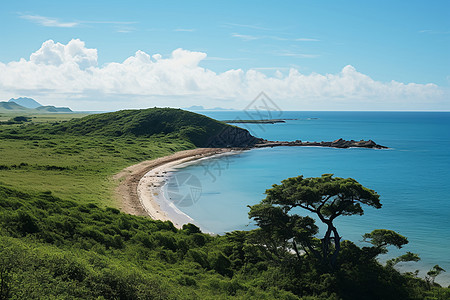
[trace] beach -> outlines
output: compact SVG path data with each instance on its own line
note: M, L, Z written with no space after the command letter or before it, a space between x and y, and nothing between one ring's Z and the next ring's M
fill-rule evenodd
M112 177L119 182L116 191L118 197L120 210L128 214L144 216L149 215L152 219L164 221L171 221L176 228L181 228L183 224L189 223L193 221L191 218L181 212L171 203L166 202L161 194L161 189L167 178L168 173L174 170L175 167L190 162L215 155L225 154L234 150L227 148L199 148L195 149L180 151L168 156L142 162L126 168Z

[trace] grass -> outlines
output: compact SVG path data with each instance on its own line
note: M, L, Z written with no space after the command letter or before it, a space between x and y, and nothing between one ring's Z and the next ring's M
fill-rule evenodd
M227 125L209 118L185 111L168 109L151 109L138 111L124 111L112 113L84 116L80 114L50 114L28 115L32 120L23 124L0 125L0 182L10 187L33 192L50 191L59 197L83 203L94 203L103 207L109 206L118 207L113 193L117 182L112 181L112 176L123 168L145 160L149 160L168 155L177 151L195 148L194 142L204 143L207 133L211 134ZM8 120L23 113L11 114L2 113L0 118Z
M232 128L236 130L242 130L201 115L177 109L156 109L132 110L86 116L81 119L82 114L51 114L33 115L31 121L21 124L0 124L0 181L8 186L34 192L49 191L62 198L74 200L81 203L93 203L103 206L118 206L113 195L114 188L117 183L112 181L111 176L124 168L139 162L165 156L177 151L195 148L206 144L209 138L224 128ZM8 114L8 120L15 116Z
M117 183L112 181L111 176L127 166L143 161L167 155L180 150L190 149L194 147L191 143L181 140L177 141L169 140L163 137L159 137L143 139L95 137L82 136L72 137L56 136L50 140L32 139L28 140L8 139L2 139L0 147L0 181L9 186L18 188L22 190L39 191L51 191L59 197L85 203L95 203L102 206L118 206L114 203L113 190Z
M85 113L47 113L39 114L27 112L2 112L0 115L0 122L8 121L12 118L18 116L22 116L31 117L33 123L46 123L57 122L68 121L70 120L84 117L90 114Z

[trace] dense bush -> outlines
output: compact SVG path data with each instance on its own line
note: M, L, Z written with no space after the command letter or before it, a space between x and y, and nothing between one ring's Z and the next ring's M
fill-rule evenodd
M233 277L232 264L229 257L222 251L223 245L230 243L226 238L214 237L201 233L195 225L186 225L183 230L178 230L169 222L153 221L148 218L126 215L113 208L102 209L94 205L79 204L57 198L49 192L32 194L20 192L0 185L0 282L1 290L0 299L47 298L56 297L94 299L98 297L109 299L145 299L156 298L160 299L213 298L217 295L235 295L239 291L245 294L251 283L244 280L239 285ZM274 288L269 295L286 294L290 294ZM261 289L258 293L266 298L271 298Z

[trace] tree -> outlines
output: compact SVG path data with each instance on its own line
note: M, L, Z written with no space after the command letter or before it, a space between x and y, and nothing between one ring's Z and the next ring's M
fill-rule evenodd
M427 272L427 276L425 278L429 285L434 285L435 279L435 278L443 272L447 272L445 270L438 265L435 265L434 267L430 269L431 270Z
M374 258L380 254L384 254L388 252L387 246L394 246L399 249L400 249L405 245L409 243L407 238L392 230L382 229L377 229L363 235L363 241L371 243L374 247L364 247L363 249L370 259ZM397 264L403 262L416 262L420 260L419 255L408 251L407 253L395 258L386 261L386 266L393 267Z
M404 262L418 262L420 259L420 257L416 254L408 251L407 253L400 256L396 258L391 259L386 262L387 266L394 267L397 263ZM418 274L418 269L417 272Z
M306 178L300 176L283 180L280 185L275 184L271 189L266 190L266 198L256 205L250 207L249 217L254 219L265 237L269 238L273 244L272 249L285 248L289 240L298 257L299 250L304 250L307 254L312 254L328 267L335 268L340 248L341 237L333 223L337 217L347 215L364 215L362 204L376 208L381 208L378 194L372 190L365 187L352 178L343 178L335 177L331 174L325 174L320 177L314 178ZM299 216L298 214L291 214L291 209L302 208L316 215L320 221L326 225L326 231L324 237L319 240L313 238L319 230L311 218Z
M408 243L407 238L399 234L394 231L385 229L377 229L369 233L364 234L363 237L364 241L368 242L375 246L376 248L380 250L380 253L387 253L386 246L392 245L400 249L401 248Z
M371 233L367 233L363 235L363 241L370 243L374 246L372 247L364 247L365 252L372 258L374 258L380 254L384 254L388 252L387 246L394 246L399 249L408 243L407 238L399 234L394 231L385 229L375 229Z

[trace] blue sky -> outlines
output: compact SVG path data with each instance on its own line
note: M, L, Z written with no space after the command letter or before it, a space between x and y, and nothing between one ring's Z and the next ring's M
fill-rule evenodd
M238 108L267 86L269 95L282 103L287 109L386 110L450 110L450 1L91 1L3 1L0 12L0 59L3 78L0 74L0 101L10 96L32 96L49 103L57 101L79 109L114 109L151 106L187 106L199 104L209 107L217 106ZM122 64L139 50L151 57L157 54L168 61L163 64L142 67L134 63L134 69L119 70L105 67L111 63ZM88 59L95 75L80 67L74 80L68 75L67 67L73 60L66 57L77 51L86 56L93 54L86 49L97 49L96 56ZM30 84L31 72L39 73L38 67L43 73L54 72L54 77L46 80L58 86L36 81ZM72 44L77 50L59 50L58 46L42 44L49 40L66 46L73 40L79 40L82 44ZM172 66L173 50L183 48L181 65ZM126 88L117 89L118 82L138 82L135 93ZM50 55L60 55L65 62L49 62ZM139 79L123 78L125 72L135 74L139 70ZM165 78L173 85L164 87L156 86ZM10 66L23 58L29 63L21 66ZM78 77L91 76L88 83L82 83ZM30 56L40 50L38 60L32 61ZM228 74L230 70L241 70L240 74ZM227 91L221 89L220 82L229 87ZM114 85L108 77L115 77ZM149 60L157 62L159 56ZM183 78L173 77L181 73Z

